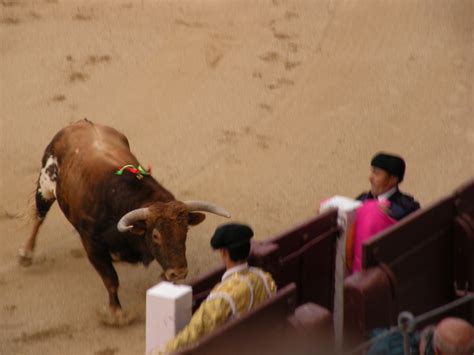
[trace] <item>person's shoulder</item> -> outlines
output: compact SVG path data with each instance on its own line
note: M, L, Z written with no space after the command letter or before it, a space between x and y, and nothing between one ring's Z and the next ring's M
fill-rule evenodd
M268 280L272 280L273 282L273 278L271 274L272 273L270 273L266 271L261 268L252 266L252 267L249 268L249 271L253 273L259 274L266 278Z
M254 275L254 280L260 280L264 282L268 287L271 293L277 292L276 291L276 283L274 279L270 273L260 268L256 267L250 267L249 269L250 273Z
M271 273L267 272L263 270L261 270L267 282L268 287L269 286L271 294L276 292L276 283Z
M406 205L418 205L419 208L419 203L412 195L402 192L399 189L397 192L397 196L401 204Z
M392 204L391 210L395 210L395 206L393 205L398 205L404 212L402 213L402 217L419 209L420 208L420 204L419 203L412 195L404 193L399 190L397 190L397 192L389 199ZM395 218L397 219L401 219L400 215L399 218Z
M242 276L238 273L234 273L218 284L214 287L213 292L223 292L228 294L237 295L243 292L247 292L247 284Z
M263 270L261 270L264 276L268 283L269 282L273 283L275 282L271 274L272 273L267 272Z
M276 281L274 279L270 273L266 273L267 280L269 287L270 291L272 294L276 293L277 289Z

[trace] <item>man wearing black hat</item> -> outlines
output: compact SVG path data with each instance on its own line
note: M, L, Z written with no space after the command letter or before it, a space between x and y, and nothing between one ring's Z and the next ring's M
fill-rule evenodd
M166 345L165 353L174 352L181 348L196 344L200 339L228 321L247 312L268 298L276 292L276 285L270 274L258 268L248 266L247 261L250 251L250 240L253 235L252 229L246 225L234 223L220 225L216 230L211 240L211 247L219 252L227 270L222 277L222 281L215 286L208 297L193 315L188 325Z
M400 220L409 214L420 208L419 203L411 196L400 192L398 186L403 180L405 172L405 161L400 157L395 155L384 153L378 153L373 158L371 162L371 172L369 178L371 186L371 190L358 196L356 200L363 201L369 199L378 199L379 201L388 200L390 204L388 211L389 216L396 220Z

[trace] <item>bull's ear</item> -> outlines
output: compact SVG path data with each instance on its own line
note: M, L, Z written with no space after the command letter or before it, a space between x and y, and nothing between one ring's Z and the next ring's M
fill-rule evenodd
M194 226L199 224L204 221L206 217L205 214L201 213L191 212L193 213L189 213L188 218L188 224Z
M146 225L145 221L136 221L133 226L130 232L137 235L144 235L146 231Z

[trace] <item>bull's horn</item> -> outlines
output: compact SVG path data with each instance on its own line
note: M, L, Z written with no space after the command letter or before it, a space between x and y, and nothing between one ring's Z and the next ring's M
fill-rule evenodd
M127 213L121 218L117 224L117 229L121 232L126 232L133 228L133 224L137 221L142 220L146 220L150 215L150 213L149 208L140 208L131 211Z
M183 201L183 202L188 208L189 212L197 211L201 211L208 212L221 216L229 218L231 217L230 213L223 208L210 202L195 200L193 201Z

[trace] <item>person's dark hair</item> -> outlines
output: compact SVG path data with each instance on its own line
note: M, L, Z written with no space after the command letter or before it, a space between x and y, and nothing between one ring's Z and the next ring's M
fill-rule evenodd
M235 262L240 261L247 260L248 257L250 252L251 244L249 243L242 243L242 244L230 246L226 248L228 250L230 259Z

